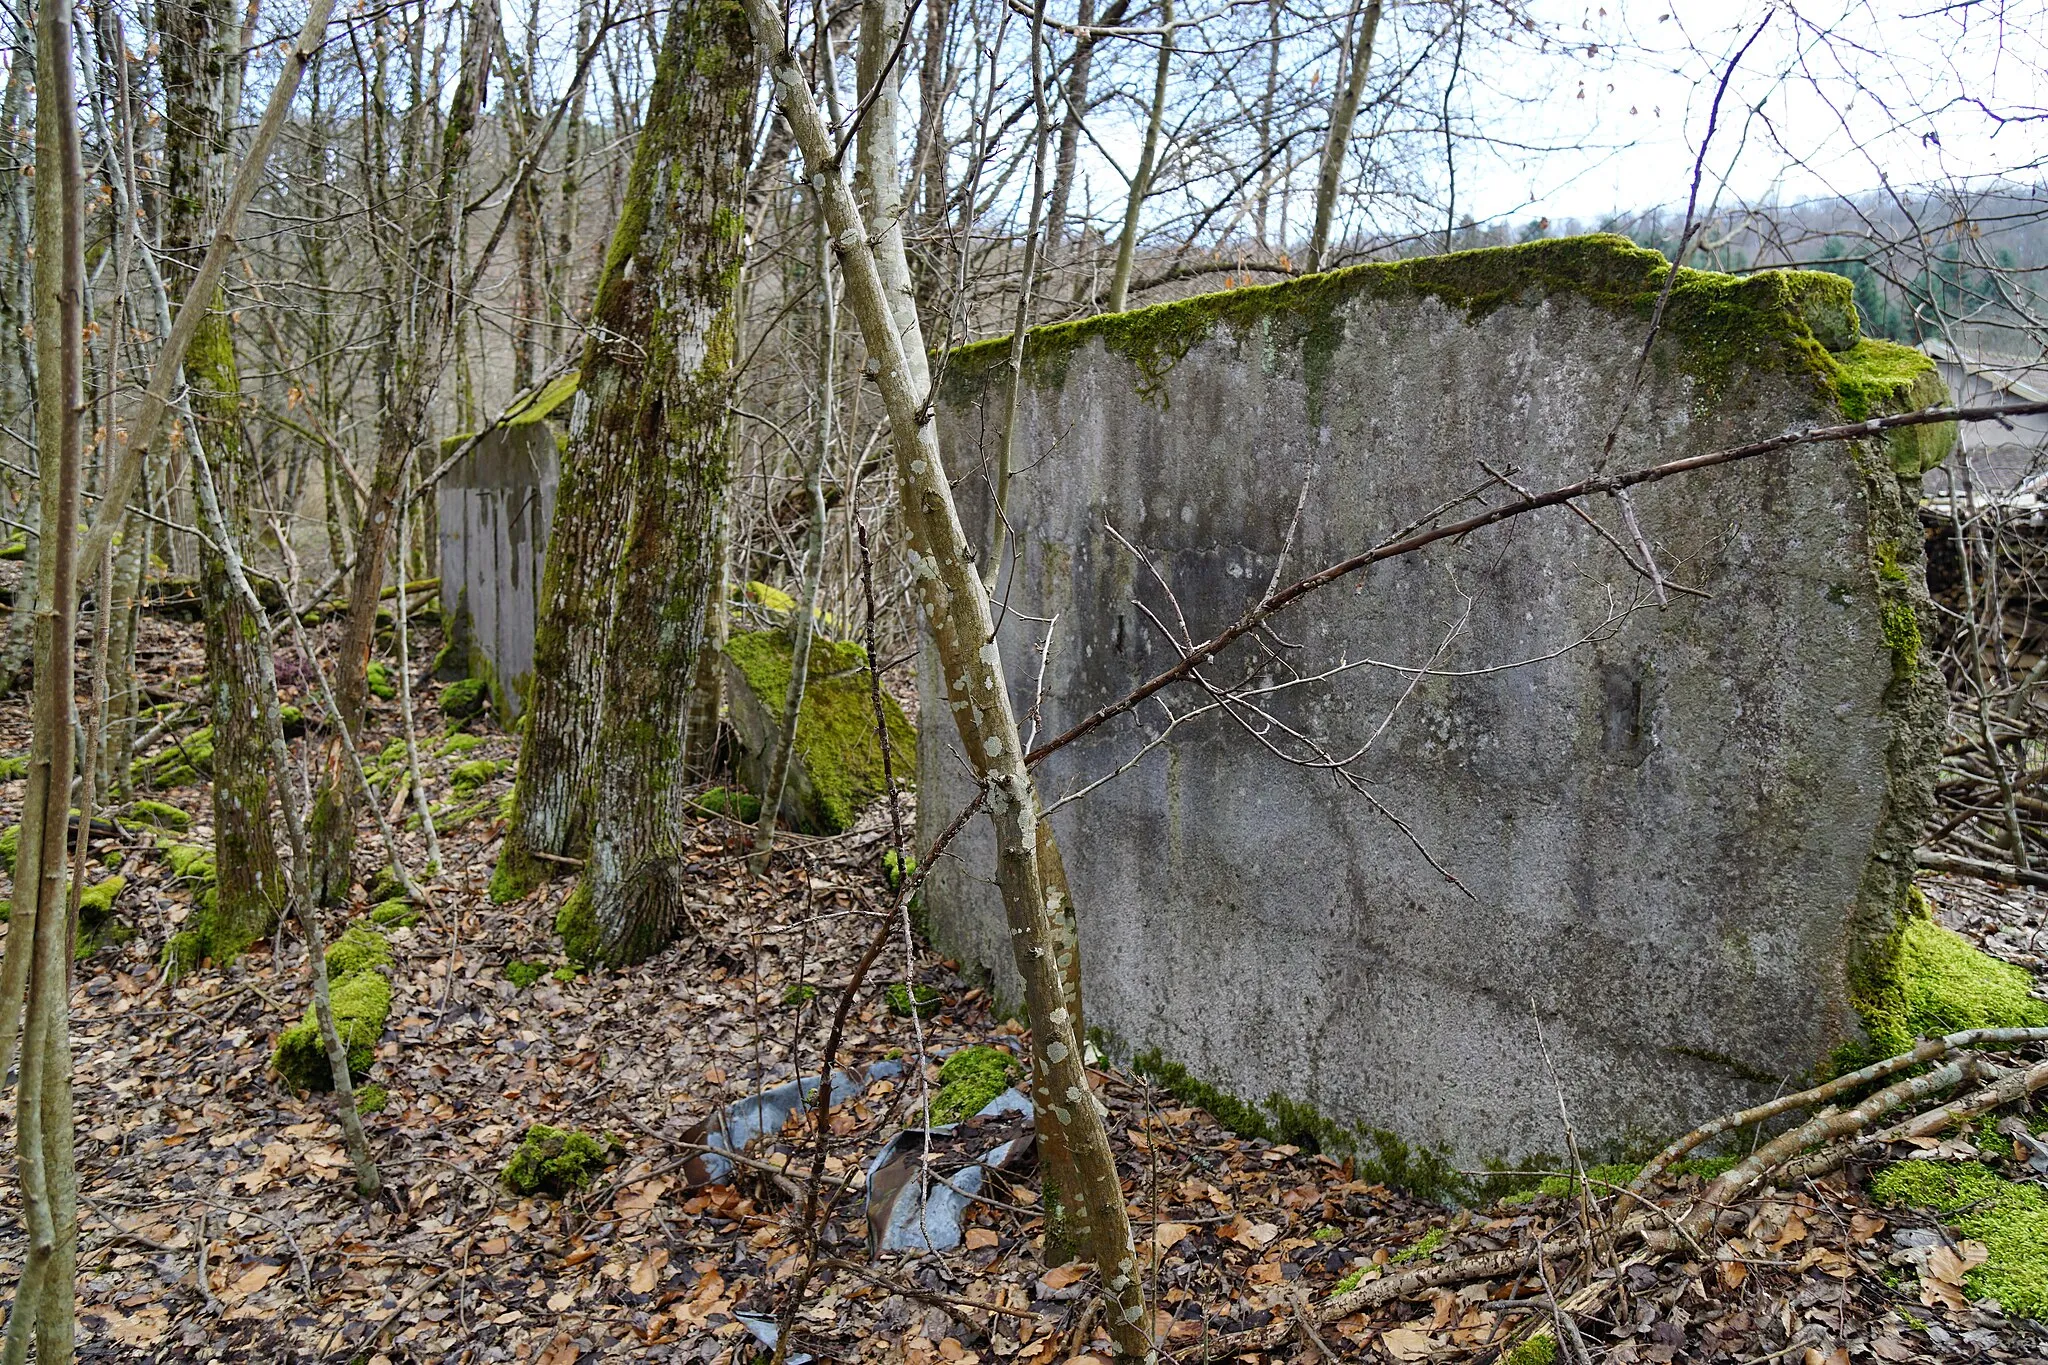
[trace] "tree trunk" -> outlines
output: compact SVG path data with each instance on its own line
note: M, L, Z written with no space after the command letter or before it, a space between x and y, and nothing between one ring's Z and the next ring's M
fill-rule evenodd
M8 1068L19 1019L22 1045L15 1114L26 1246L4 1340L7 1365L25 1360L32 1339L41 1365L71 1365L74 1356L77 1225L69 1015L71 938L66 899L65 838L72 762L73 641L76 618L75 544L80 502L84 291L82 181L69 9L49 4L36 14L36 132L34 314L38 368L38 449L41 520L31 743L15 882L15 902L0 979L0 1075Z
M1368 74L1382 6L1381 0L1367 0L1362 16L1355 18L1355 46L1348 59L1348 71L1335 96L1318 178L1314 225L1305 268L1312 273L1325 268L1346 153Z
M463 175L473 147L475 127L484 99L498 22L497 0L475 0L466 23L461 68L441 142L434 186L390 267L401 276L388 283L385 371L381 376L378 453L355 546L355 563L337 668L337 707L343 724L327 740L309 831L313 893L321 904L345 900L351 883L355 827L351 765L344 735L361 733L367 702L367 668L373 646L384 561L397 505L414 450L425 441L431 404L447 363L458 301L452 287Z
M1155 86L1140 163L1131 182L1106 311L1113 313L1125 312L1143 203L1149 194L1157 159L1169 86L1170 65L1174 42L1174 0L1161 0L1163 28L1155 73Z
M693 0L672 8L625 203L594 312L593 343L585 373L600 376L583 425L596 451L633 454L634 504L609 589L613 619L632 628L613 630L602 651L605 699L590 746L591 819L586 866L559 922L570 955L619 963L643 960L666 943L685 914L687 825L683 818L686 736L694 670L718 573L716 522L729 473L728 390L736 336L736 302L746 243L742 206L756 80L745 12L735 0Z
M1119 1361L1146 1361L1152 1351L1127 1210L1099 1099L1093 1093L1057 963L1060 930L1047 905L1039 864L1037 807L993 630L989 600L958 517L930 413L929 372L921 347L911 350L893 312L891 283L909 283L899 237L891 259L878 260L889 235L870 236L859 205L841 174L833 134L824 124L787 42L779 11L765 0L748 0L748 13L809 173L824 199L852 310L866 339L890 422L913 574L963 748L984 790L996 837L997 873L1032 1031L1035 1106L1041 1131L1052 1131L1072 1156L1076 1172L1070 1216L1099 1268L1109 1302L1106 1317Z

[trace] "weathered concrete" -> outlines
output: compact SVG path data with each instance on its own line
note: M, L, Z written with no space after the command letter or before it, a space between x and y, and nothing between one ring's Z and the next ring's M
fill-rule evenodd
M1880 447L1817 446L1640 490L1635 507L1664 572L1685 588L1660 612L1624 561L1621 509L1605 498L1585 508L1616 542L1553 510L1372 570L1283 613L1268 648L1224 655L1207 676L1266 684L1354 665L1331 681L1260 696L1271 717L1351 754L1361 789L1280 759L1220 714L1193 720L1131 771L1054 817L1081 918L1088 1021L1125 1053L1157 1050L1228 1094L1305 1101L1326 1118L1478 1165L1560 1152L1559 1085L1582 1143L1607 1151L1661 1137L1821 1067L1895 988L1896 928L1929 791L1942 700L1918 641L1925 598L1914 504L1920 471L1947 448L1936 429ZM1536 490L1590 473L1618 420L1611 469L1682 457L1787 428L1933 402L1940 388L1914 353L1857 338L1846 283L1817 275L1683 276L1633 403L1622 409L1665 269L1660 258L1606 237L1372 267L1035 332L1015 451L1001 637L1020 714L1031 709L1036 623L1057 616L1038 734L1049 737L1177 658L1156 622L1177 621L1164 592L1108 527L1144 550L1199 639L1235 618L1271 580L1305 477L1310 490L1284 580L1376 544L1499 471ZM938 940L1017 992L982 819L935 871L925 897ZM984 474L1001 446L1002 343L953 356L938 420L970 529L989 525ZM921 821L928 841L971 796L940 682L922 678ZM1038 779L1051 800L1131 758L1164 717L1153 704L1047 760ZM1205 700L1183 686L1163 695L1177 713Z
M487 681L498 716L509 725L521 712L525 685L533 666L538 592L559 479L559 447L557 429L546 419L576 391L574 372L535 393L533 402L508 423L484 435L436 488L444 630L452 655L468 675Z

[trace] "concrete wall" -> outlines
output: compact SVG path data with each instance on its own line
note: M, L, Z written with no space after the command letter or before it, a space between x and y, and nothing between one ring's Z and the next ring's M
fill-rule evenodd
M439 548L444 618L450 643L467 659L470 674L488 679L499 716L508 724L521 713L525 681L532 672L539 583L559 478L559 460L555 428L545 421L535 420L501 427L485 435L438 485Z
M1284 762L1218 714L1192 721L1131 771L1054 817L1079 908L1089 1020L1124 1054L1155 1049L1224 1091L1256 1101L1278 1092L1358 1130L1383 1130L1469 1165L1561 1152L1558 1085L1588 1146L1617 1150L1771 1094L1859 1035L1850 978L1884 970L1931 776L1941 701L1914 629L1925 596L1913 504L1928 440L1881 448L1813 447L1640 490L1635 505L1665 574L1688 589L1659 611L1619 550L1567 511L1550 511L1375 569L1288 610L1267 646L1225 655L1208 674L1267 685L1352 664L1330 681L1267 695L1271 716L1350 754L1357 784ZM1669 460L1884 402L1917 407L1933 396L1914 353L1857 340L1848 297L1820 276L1685 277L1633 403L1622 410L1664 265L1611 237L1373 267L1034 333L1014 453L1001 641L1020 713L1030 708L1039 622L1057 616L1041 706L1043 739L1176 660L1140 603L1171 626L1169 598L1109 527L1146 552L1198 638L1233 620L1271 579L1305 479L1310 492L1284 580L1369 547L1502 470L1533 490L1585 475L1619 421L1611 468ZM987 545L989 475L1001 444L1002 344L963 350L950 362L938 421L964 517ZM925 896L938 939L1018 996L982 818L935 871ZM921 822L928 841L973 792L939 678L922 677ZM1133 756L1164 719L1152 704L1042 764L1040 792L1054 800ZM1619 508L1604 498L1585 509L1625 546ZM1163 695L1177 713L1204 699L1182 686Z

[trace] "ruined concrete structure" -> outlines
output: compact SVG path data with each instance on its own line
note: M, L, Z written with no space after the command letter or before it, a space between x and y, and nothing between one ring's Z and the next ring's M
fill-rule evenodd
M561 430L549 417L565 417L579 377L573 371L527 396L504 424L486 433L439 483L436 488L443 624L454 675L485 679L499 717L509 725L522 711L525 682L532 671L540 580L559 479ZM445 443L452 449L468 437L456 436Z
M1054 816L1079 912L1089 1021L1123 1054L1154 1054L1252 1126L1343 1141L1414 1180L1431 1152L1467 1169L1562 1152L1558 1089L1590 1151L1636 1147L1823 1068L1897 992L1898 928L1931 784L1943 699L1919 640L1925 597L1915 500L1953 434L1927 426L1866 443L1812 446L1640 489L1634 511L1673 592L1659 610L1615 501L1546 511L1369 571L1288 609L1265 640L1215 660L1206 676L1266 691L1183 725L1130 771ZM1848 281L1811 273L1682 274L1641 365L1666 261L1604 236L1374 265L1032 333L1011 462L1000 635L1020 715L1031 711L1042 624L1056 617L1039 712L1043 739L1175 661L1179 611L1196 640L1233 620L1266 589L1372 546L1476 488L1478 502L1719 448L1790 428L1929 405L1943 394L1924 356L1859 336ZM989 546L989 495L1004 428L1007 342L952 355L938 416L964 515ZM936 938L1017 995L983 819L935 870L925 895ZM928 840L972 797L940 680L922 677L921 817ZM1151 703L1040 765L1040 792L1053 801L1131 760L1166 719ZM1355 782L1277 758L1248 728L1287 748L1282 725L1348 757ZM1162 695L1177 713L1210 700L1184 685Z

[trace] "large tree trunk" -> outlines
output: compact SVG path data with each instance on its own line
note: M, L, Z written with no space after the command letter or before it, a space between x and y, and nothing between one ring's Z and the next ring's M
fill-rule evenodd
M196 912L199 955L224 962L270 932L284 900L272 822L273 795L259 716L261 682L251 645L257 626L232 588L218 546L202 539L199 554L199 593L205 629L207 698L214 742L212 796L218 881L217 902ZM171 0L157 9L166 98L163 245L173 268L165 282L174 301L182 299L206 245L205 221L216 215L224 187L229 89L237 86L234 15L228 0ZM228 316L217 300L196 331L184 361L197 439L219 473L223 513L239 534L247 529L246 498L259 486L243 450L239 418L240 384Z
M570 811L587 783L587 865L558 922L571 955L620 962L641 960L666 943L684 912L686 737L696 663L710 600L720 579L717 522L729 470L728 391L746 229L741 215L756 69L744 11L734 0L691 0L672 9L623 209L599 288L570 451L578 489L577 544L549 553L549 617L542 630L551 651L588 648L601 671L598 711L563 709L558 679L545 714L537 704L520 770L520 810L534 813L533 794L567 799ZM614 546L590 536L589 507L629 494L631 511ZM528 753L557 764L547 789L524 790L540 772ZM590 725L586 735L541 732L544 724L566 718ZM609 553L609 562L567 564L568 554ZM520 871L508 836L507 876ZM536 680L547 677L536 649Z
M360 734L366 712L367 677L389 536L414 450L426 440L431 403L447 365L457 306L453 273L463 176L474 142L474 131L484 100L499 15L497 0L475 0L466 23L460 77L454 90L430 194L387 267L395 277L388 285L385 367L379 383L381 406L377 457L355 546L355 563L337 668L336 702L342 724L327 740L309 833L314 896L323 904L345 899L351 882L355 827L353 784L346 736Z

